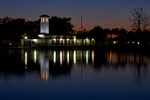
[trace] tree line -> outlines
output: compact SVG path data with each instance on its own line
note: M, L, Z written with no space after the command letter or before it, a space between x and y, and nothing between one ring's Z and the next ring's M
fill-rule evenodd
M113 36L114 34L118 36L119 37L118 40L120 44L123 36L131 39L134 38L141 38L143 39L138 41L140 41L149 39L150 31L150 30L146 29L150 26L150 16L145 13L142 8L134 8L131 12L131 16L129 20L130 20L131 24L132 24L133 30L129 31L123 28L121 29L117 28L111 29L106 29L108 28L103 29L101 26L97 26L92 29L89 31L84 30L82 31L78 31L77 34L80 37L84 37L95 38L97 42L98 43L105 44L106 41L108 41L111 43L113 40ZM3 18L0 18L0 43L3 43L4 40L11 41L15 44L15 43L19 44L21 38L26 35L31 36L38 36L36 35L40 33L40 19L39 19L35 21L28 21L24 18L18 18L14 19L10 17L7 16ZM71 18L62 18L55 16L54 16L49 19L49 32L50 34L63 35L74 34L74 30L73 29L74 27L72 23L71 22ZM108 36L109 34L109 38Z

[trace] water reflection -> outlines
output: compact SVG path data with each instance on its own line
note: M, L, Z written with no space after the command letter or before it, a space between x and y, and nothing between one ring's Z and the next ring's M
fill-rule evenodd
M43 98L50 99L54 99L52 98L66 100L69 99L64 97L69 94L70 97L78 97L74 99L79 99L83 98L92 100L93 98L97 97L98 99L103 98L106 100L121 100L125 98L127 100L133 99L137 100L138 99L149 100L150 96L149 96L150 70L149 66L150 66L150 52L128 51L113 51L91 50L51 50L29 49L22 49L20 50L5 50L0 52L0 84L1 82L0 89L1 87L0 95L2 99L5 98L8 100L13 99L21 95L20 100L24 99L25 100L30 99L28 98L35 99Z
M94 64L94 51L92 51L92 64Z
M67 63L69 66L69 51L67 51Z
M88 64L88 50L86 50L86 64Z
M55 66L56 60L56 51L54 51L53 56L54 64Z
M74 56L73 54L74 60L74 64L76 64L76 50L74 50Z
M37 57L37 53L35 49L34 51L34 63L36 63Z
M38 61L40 65L41 75L41 81L45 83L47 83L47 82L49 78L49 60L47 56L46 58L45 52L40 52L39 55L39 61Z
M21 49L20 51L10 50L7 52L10 54L9 58L10 59L6 58L12 62L13 56L14 58L13 54L17 52L21 54L21 63L25 63L23 64L25 65L20 68L24 67L24 69L28 71L31 70L38 70L38 66L40 70L41 81L45 83L47 83L48 82L50 77L53 78L59 77L61 76L66 77L70 77L71 71L74 65L75 67L73 68L80 68L80 73L82 69L83 70L85 69L83 68L89 67L96 70L97 71L110 70L110 69L118 71L124 70L128 70L131 73L133 80L143 81L144 78L142 77L146 77L148 68L149 64L150 66L149 59L150 61L150 57L149 53L134 52L116 51L109 51L89 50L42 50L28 49L30 50ZM1 58L3 60L4 58L5 57Z
M27 52L25 52L25 69L27 69Z
M62 65L62 51L60 51L60 65Z

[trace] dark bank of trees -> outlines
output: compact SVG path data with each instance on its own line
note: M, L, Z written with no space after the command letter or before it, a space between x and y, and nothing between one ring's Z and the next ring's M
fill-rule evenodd
M73 28L74 27L71 23L71 18L61 18L54 16L55 17L51 17L49 20L49 33L51 34L62 35L73 34L74 31Z

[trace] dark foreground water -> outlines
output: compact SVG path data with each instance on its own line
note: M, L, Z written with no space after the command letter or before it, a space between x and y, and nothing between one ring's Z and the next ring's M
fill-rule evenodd
M0 53L0 100L150 100L150 52L118 51L112 51L90 50L42 50L30 49L26 50L22 49L20 50L1 50Z

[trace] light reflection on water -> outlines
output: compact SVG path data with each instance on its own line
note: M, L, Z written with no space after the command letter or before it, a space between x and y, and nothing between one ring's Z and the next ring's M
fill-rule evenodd
M33 99L40 99L44 95L46 96L43 98L52 99L69 99L67 100L74 99L92 99L94 98L98 100L101 99L109 100L112 99L118 100L129 99L150 99L149 93L150 87L149 88L150 80L150 69L149 71L150 64L150 54L147 52L135 52L127 51L129 52L121 51L111 51L89 50L44 50L36 49L38 50L32 49L21 49L20 51L16 50L11 50L4 52L0 53L6 56L0 56L1 63L0 70L0 84L1 82L0 89L1 87L0 93L0 97L3 98L10 99L9 97L15 98L14 96L19 96L14 93L19 91L24 98L20 97L20 99L29 99L33 94ZM22 94L26 92L26 96ZM4 97L7 93L8 97ZM14 89L10 90L11 86ZM39 98L34 97L38 95ZM69 97L65 97L69 95ZM118 94L118 96L115 95Z

